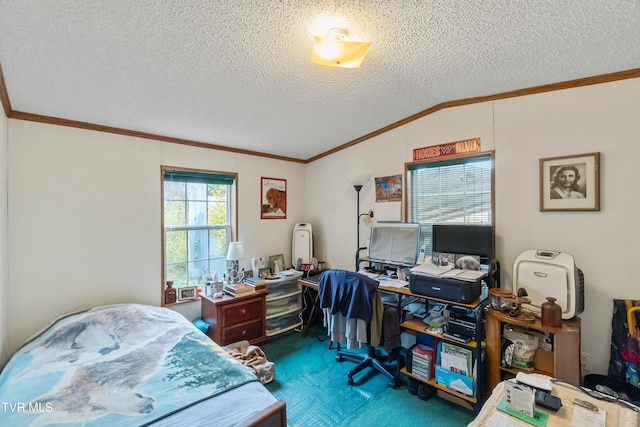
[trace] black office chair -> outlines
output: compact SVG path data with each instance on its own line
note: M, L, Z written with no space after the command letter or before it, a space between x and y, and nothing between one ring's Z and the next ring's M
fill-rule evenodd
M348 385L354 385L353 376L367 368L372 368L386 377L389 381L389 387L397 388L397 367L383 362L379 359L386 358L389 363L389 357L377 356L375 347L381 343L382 333L382 324L386 317L388 321L398 323L398 317L393 306L388 313L380 297L377 281L360 274L343 270L326 270L320 277L318 284L319 307L329 309L330 316L342 316L352 323L357 323L357 319L363 320L366 325L366 343L360 343L367 346L367 353L358 353L342 350L340 346L341 336L337 341L332 335L332 341L336 341L338 348L336 358L340 362L346 360L357 363L357 366L348 372ZM344 320L333 317L333 322ZM328 323L332 324L330 318Z

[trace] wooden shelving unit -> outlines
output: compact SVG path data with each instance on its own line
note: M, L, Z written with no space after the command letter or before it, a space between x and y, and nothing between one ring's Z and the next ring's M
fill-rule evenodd
M504 325L512 325L547 335L552 346L552 351L537 349L534 358L534 373L538 373L564 380L576 386L580 385L581 373L580 355L581 341L581 323L579 318L564 321L561 328L542 326L540 318L535 318L533 322L527 321L521 321L504 313L489 308L486 315L485 331L486 335L486 345L487 384L490 391L503 379L515 376L521 369L501 367L501 343Z

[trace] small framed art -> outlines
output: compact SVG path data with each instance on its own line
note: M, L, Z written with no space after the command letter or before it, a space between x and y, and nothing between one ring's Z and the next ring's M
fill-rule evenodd
M190 287L186 287L178 288L178 301L194 300L197 299L197 287L195 286L188 286Z
M271 277L271 269L268 267L264 268L262 268L258 270L258 274L260 278L264 278L265 279Z
M287 201L286 180L282 179L262 177L261 180L261 219L286 219Z
M600 152L539 159L540 175L540 211L600 211L600 206Z
M270 267L272 274L276 274L281 272L285 270L285 264L284 257L283 253L278 255L273 255L269 257L269 261Z

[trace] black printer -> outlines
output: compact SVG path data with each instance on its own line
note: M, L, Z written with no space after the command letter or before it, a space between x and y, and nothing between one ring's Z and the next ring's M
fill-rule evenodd
M458 280L451 278L442 278L413 274L409 275L409 288L412 293L441 299L454 302L471 303L477 300L481 294L481 286L482 278L475 281Z

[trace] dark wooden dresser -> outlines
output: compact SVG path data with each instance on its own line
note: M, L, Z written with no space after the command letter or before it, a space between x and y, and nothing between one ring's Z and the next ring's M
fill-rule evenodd
M226 294L220 298L201 296L201 318L210 326L206 334L219 345L223 346L240 341L246 340L253 344L260 344L267 341L266 330L266 302L267 290L261 290L233 297Z

